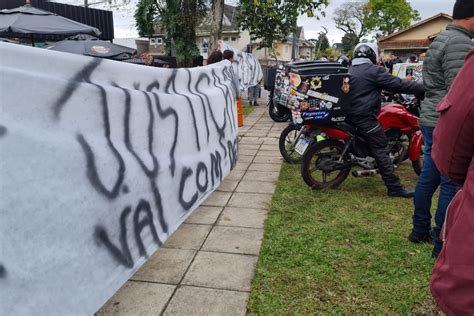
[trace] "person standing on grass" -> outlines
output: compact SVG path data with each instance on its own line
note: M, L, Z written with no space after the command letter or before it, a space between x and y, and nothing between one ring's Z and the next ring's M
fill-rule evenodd
M447 93L451 84L464 63L464 60L470 49L474 47L472 40L474 29L474 0L457 0L454 7L453 24L448 25L446 30L437 37L428 49L423 69L423 81L427 91L425 99L421 105L421 112L420 123L425 145L424 154L424 165L415 190L413 222L413 228L408 238L412 243L432 242L431 227L431 208L433 196L439 186L440 192L435 218L435 228L433 229L434 245L432 256L436 258L442 248L442 241L439 235L444 221L446 209L456 191L456 186L448 179L440 174L433 161L431 155L433 139L433 132L436 126L439 115L436 111L436 106Z
M383 90L394 92L421 95L425 92L423 84L412 81L403 80L388 73L385 68L377 65L379 58L379 50L377 44L373 43L360 43L355 47L352 65L349 69L349 73L352 75L350 91L352 102L347 120L353 125L357 127L359 133L363 135L369 145L372 155L375 159L378 169L387 188L387 194L392 197L413 198L413 190L408 190L403 187L399 178L395 173L394 166L388 148L388 140L381 125L377 118L381 108L381 94Z
M441 174L452 180L455 185L461 187L446 212L446 218L442 233L443 239L445 244L435 264L431 281L431 292L441 310L448 315L474 315L474 173L474 93L472 89L472 82L474 82L474 50L471 50L462 69L445 99L438 105L437 109L441 114L439 121L434 133L433 148L433 159Z

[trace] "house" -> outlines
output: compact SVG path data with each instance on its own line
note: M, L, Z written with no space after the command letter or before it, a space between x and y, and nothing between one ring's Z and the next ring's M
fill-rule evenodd
M397 54L401 59L408 58L411 54L421 55L426 52L435 37L441 32L446 29L446 26L452 22L453 18L447 14L441 13L419 22L407 28L395 33L379 39L378 42L379 46L382 51L382 57L388 59L391 54Z

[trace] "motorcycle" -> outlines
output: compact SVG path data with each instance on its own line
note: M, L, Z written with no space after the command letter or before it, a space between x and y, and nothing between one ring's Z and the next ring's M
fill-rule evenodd
M307 143L311 145L305 151L302 161L301 172L305 183L313 189L336 188L345 181L354 167L359 167L363 170L356 170L351 174L355 177L373 176L379 173L374 159L370 154L369 145L362 135L358 134L357 128L346 122L318 126L316 122L311 128L319 130L326 139L319 142L301 139L297 142ZM423 140L419 125L419 118L407 110L403 105L395 104L384 105L378 116L379 121L388 139L391 159L396 167L407 159L411 160L413 170L419 176L422 168L422 150ZM302 145L296 144L297 147Z
M318 127L311 124L302 125L300 124L292 123L281 132L279 140L279 149L281 154L285 161L291 164L296 164L301 162L307 148L311 146L313 143L325 139L321 136L321 132ZM401 104L410 113L418 117L420 112L420 101L415 97L407 95L391 94L389 98L398 104ZM387 135L387 136L391 143L391 147L394 151L392 154L396 157L399 146L395 146L396 141L403 143L405 148L408 146L406 144L409 140L405 134L400 134L399 140L393 140L393 135ZM405 154L400 163L408 159L408 151L405 151ZM385 93L384 98L388 95ZM384 111L379 114L385 113ZM393 133L392 131L386 132Z

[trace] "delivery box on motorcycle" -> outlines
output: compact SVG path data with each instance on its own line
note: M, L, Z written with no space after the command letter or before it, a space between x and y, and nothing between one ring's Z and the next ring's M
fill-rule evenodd
M344 121L351 104L350 91L351 77L347 69L338 63L322 62L313 62L305 62L289 64L277 71L275 79L274 101L291 109L295 123L304 124L315 122L319 124Z

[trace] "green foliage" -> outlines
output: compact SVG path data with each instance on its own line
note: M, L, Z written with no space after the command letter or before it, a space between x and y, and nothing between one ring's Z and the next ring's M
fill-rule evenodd
M413 21L419 20L420 16L418 11L413 9L407 0L369 0L368 5L369 10L371 11L369 25L381 35L384 36L391 34L411 25Z
M154 27L156 20L158 9L157 5L156 0L141 0L137 5L137 7L134 16L136 23L137 28L140 36L144 37L145 36L149 36L153 35L154 31Z
M319 51L324 51L330 47L330 44L326 34L322 33L319 36L317 43L317 49L319 49Z
M318 18L317 14L320 13L324 16L324 12L322 12L323 6L327 6L329 0L240 0L241 12L239 19L239 25L241 28L249 31L252 40L261 40L260 47L272 47L274 41L284 40L292 32L296 31L297 19L300 14L306 14L310 17L314 16Z
M357 37L352 34L348 33L347 33L343 36L342 41L342 48L345 53L349 53L348 52L353 50L357 44L358 44L359 40Z
M198 23L208 9L209 5L209 0L140 0L137 5L137 9L135 13L135 17L139 30L140 36L148 36L153 35L156 24L160 25L161 30L167 34L168 40L166 44L167 52L176 56L178 65L182 67L188 67L192 65L193 59L199 55L199 50L196 45L196 27Z

